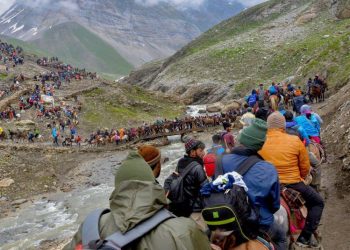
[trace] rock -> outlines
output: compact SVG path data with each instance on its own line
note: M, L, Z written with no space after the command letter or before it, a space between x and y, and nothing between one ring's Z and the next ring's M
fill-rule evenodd
M221 112L223 108L223 104L220 102L216 102L218 103L209 104L206 109L206 111L211 112L209 113Z
M227 102L224 106L223 111L226 112L231 110L240 109L242 104L240 104L242 103L236 100L232 100L234 101Z
M285 84L293 83L293 82L295 78L294 74L293 76L290 76L283 80L282 83Z
M350 157L346 158L343 159L343 163L342 170L345 171L350 171Z
M8 187L14 183L14 180L10 178L6 178L1 180L0 181L0 187Z
M323 38L329 38L331 36L329 35L324 35Z
M332 0L331 3L331 10L334 15L338 18L341 19L345 19L350 18L350 1L348 0Z
M16 200L12 202L11 203L12 206L18 206L22 204L27 202L27 200L25 199L20 199Z
M36 124L34 121L30 120L23 120L15 122L15 125L18 126L22 127L29 126L35 126Z
M312 13L307 13L299 17L296 22L297 25L301 25L307 23L311 21L318 16L317 15L315 12L310 12Z
M9 199L7 197L3 196L1 197L0 198L0 202L3 201L7 201Z

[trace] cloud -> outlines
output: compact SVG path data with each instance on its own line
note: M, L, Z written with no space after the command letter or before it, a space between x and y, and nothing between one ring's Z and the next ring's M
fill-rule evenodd
M1 14L5 11L10 8L12 4L17 3L25 5L32 8L39 8L60 9L62 8L72 10L76 10L78 9L78 5L73 1L69 0L29 0L31 1L25 0L0 0L1 2L0 14ZM1 8L2 8L6 9L2 12L1 13Z
M136 3L147 6L153 6L158 4L162 2L164 2L180 7L192 7L194 8L200 6L205 0L166 0L135 0Z
M1 15L7 11L13 4L16 1L14 0L1 0L0 9L0 15Z
M265 2L268 0L236 0L234 1L238 2L247 7L249 7L259 4L263 2Z
M201 5L203 2L208 1L216 1L214 0L135 0L136 3L146 6L153 6L158 4L162 2L165 2L176 6L182 8L186 8L190 7L191 8L195 8ZM268 0L227 0L227 1L232 3L236 2L240 3L246 7L250 7L257 4L267 1Z

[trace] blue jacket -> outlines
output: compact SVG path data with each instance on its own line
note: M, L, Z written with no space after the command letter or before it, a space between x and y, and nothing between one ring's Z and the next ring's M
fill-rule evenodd
M261 161L252 166L249 170L243 177L243 179L248 188L248 196L252 204L258 209L260 218L260 225L266 227L270 227L274 220L273 214L280 208L280 186L278 177L278 173L273 165L265 161ZM223 167L224 173L236 171L243 162L249 156L234 154L228 154L223 156Z
M286 122L286 131L289 135L288 130L289 129L291 129L296 131L303 142L305 139L306 143L306 147L307 146L310 144L310 140L307 133L306 132L303 128L302 126L298 125L296 121L291 121L293 122Z
M224 154L225 150L223 146L221 145L213 144L213 146L207 150L208 155L209 153L213 153L217 155L221 155Z
M52 135L53 137L57 137L57 130L54 126L52 129Z
M310 121L305 115L301 115L295 118L295 120L299 126L300 126L304 129L308 136L320 136L320 124L315 116L312 113Z

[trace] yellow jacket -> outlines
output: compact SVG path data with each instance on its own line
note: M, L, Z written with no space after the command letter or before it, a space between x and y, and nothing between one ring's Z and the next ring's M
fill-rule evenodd
M304 180L309 173L310 169L310 165L309 158L306 148L297 136L291 135L286 134L283 129L268 129L266 140L262 148L259 153L263 158L264 160L269 162L275 166L277 171L279 175L279 179L282 184L289 184L298 183Z

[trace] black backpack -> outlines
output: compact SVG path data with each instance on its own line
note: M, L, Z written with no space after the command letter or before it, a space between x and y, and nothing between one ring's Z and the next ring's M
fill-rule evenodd
M189 173L198 163L194 161L187 166L181 175L177 172L174 172L164 180L164 190L165 188L167 198L172 202L169 206L171 212L178 216L184 216L186 212L192 209L188 207L188 201L189 197L185 195L184 184L184 179Z
M87 250L121 250L129 246L140 238L145 235L152 230L165 221L172 218L176 217L166 209L162 209L157 212L151 217L143 221L137 225L132 229L128 231L124 234L118 231L104 239L102 239L100 235L99 222L102 215L111 211L108 209L97 209L89 214L83 223L82 228L82 249Z
M228 190L224 192L212 193L208 196L203 198L203 206L202 215L206 223L211 231L215 231L217 229L228 231L233 231L238 244L240 244L249 240L257 237L259 230L259 218L258 211L256 211L250 203L246 192L243 187L237 185L233 185L232 189ZM258 162L262 160L256 156L251 156L246 160L245 160L236 172L242 176L253 166ZM216 166L215 177L223 174L222 157L218 157L218 161Z

